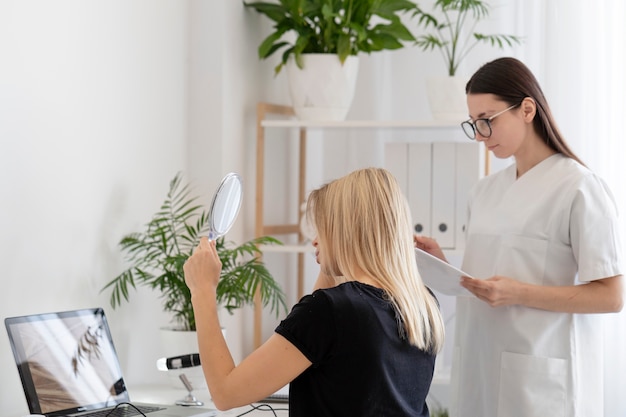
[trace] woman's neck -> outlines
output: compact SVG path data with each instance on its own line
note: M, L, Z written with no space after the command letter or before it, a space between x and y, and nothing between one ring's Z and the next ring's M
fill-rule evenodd
M526 145L522 148L514 155L516 163L517 173L516 171L517 178L519 178L538 164L549 157L557 153L544 142L543 142L539 136L535 136L533 140L528 141Z
M373 277L361 270L362 269L356 268L358 269L354 271L354 275L352 278L353 281L357 281L374 287L381 288L382 288L379 282Z

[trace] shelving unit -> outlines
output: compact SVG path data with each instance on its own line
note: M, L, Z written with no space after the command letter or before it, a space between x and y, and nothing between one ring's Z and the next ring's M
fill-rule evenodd
M307 129L410 129L418 131L426 129L460 129L458 123L435 121L391 120L372 120L330 121L304 121L295 119L295 114L292 107L262 102L257 104L256 161L255 235L256 236L297 234L297 242L303 242L304 238L301 233L299 224L278 224L270 225L265 223L264 205L265 201L265 178L266 160L265 149L267 137L266 133L267 129L298 129L298 157L297 200L293 203L297 209L304 200L307 192L305 188L307 171L306 162ZM297 293L300 298L304 293L304 254L313 251L312 245L295 244L282 246L269 246L261 249L266 252L278 252L293 253L297 255ZM254 333L254 345L258 347L261 343L262 307L258 295L255 304ZM485 174L489 173L489 155L485 150ZM439 141L424 140L425 144ZM454 140L447 139L440 142L454 142ZM271 116L278 119L267 119Z

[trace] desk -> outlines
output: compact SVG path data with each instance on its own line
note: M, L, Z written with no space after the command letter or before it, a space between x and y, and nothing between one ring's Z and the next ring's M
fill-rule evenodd
M141 385L128 387L130 397L132 402L142 402L172 405L178 400L183 399L187 394L186 389L179 389L165 385ZM245 417L273 417L274 415L269 409L252 411L252 406L246 406L224 411L217 411L216 416L223 417L236 417L246 413ZM194 390L193 393L197 399L204 402L203 408L215 408L207 388ZM287 409L289 405L282 403L271 403L271 407L275 410L278 417L287 417L288 413ZM19 417L28 415L28 410L22 413L11 417Z
M184 398L188 392L184 389L179 389L164 385L144 385L140 386L128 386L131 401L166 404L175 404L176 401ZM258 417L262 416L271 417L275 415L268 409L249 412L252 408L251 406L244 406L226 411L218 411L216 416L222 416L237 417L243 413L247 416L253 416ZM193 394L197 399L204 402L204 407L209 408L215 408L212 402L207 388L202 389L194 389ZM276 410L276 415L280 417L284 417L288 416L287 403L271 403L270 406Z

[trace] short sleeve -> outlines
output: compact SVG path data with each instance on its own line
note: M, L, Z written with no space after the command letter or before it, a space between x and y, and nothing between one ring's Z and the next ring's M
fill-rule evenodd
M591 174L583 178L573 201L570 220L570 232L572 248L578 263L578 270L579 280L585 282L622 274L622 241L619 232L619 221L617 207L610 191L604 181L595 175Z
M274 331L284 337L306 356L314 365L323 361L328 355L336 341L336 327L334 322L331 302L321 289L302 298L292 309L290 313Z

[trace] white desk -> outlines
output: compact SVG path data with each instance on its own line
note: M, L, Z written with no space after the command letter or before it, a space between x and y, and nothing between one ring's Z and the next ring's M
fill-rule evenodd
M185 398L188 392L183 388L179 389L166 385L140 385L142 386L128 386L131 402L142 402L171 405L175 404L179 400ZM248 417L273 417L273 414L266 407L265 411L259 410L249 411L253 409L250 405L225 411L217 411L217 416L224 417L236 417L244 413ZM193 391L194 396L199 400L204 402L203 408L216 408L212 402L207 388L203 389L197 389ZM288 416L287 403L273 403L270 404L275 411L277 416L282 417ZM28 410L22 413L11 417L19 417L28 415Z
M184 388L178 389L165 385L145 385L141 386L128 386L131 401L166 404L175 404L175 402L186 397L187 392ZM267 408L265 411L257 410L247 413L253 408L250 406L246 406L224 411L218 411L216 416L224 416L237 417L243 413L247 416L258 416L273 417L273 414ZM197 399L204 402L203 408L215 408L211 400L208 389L194 389L193 394ZM285 403L270 403L271 407L275 410L278 416L283 417L288 415L288 405Z

